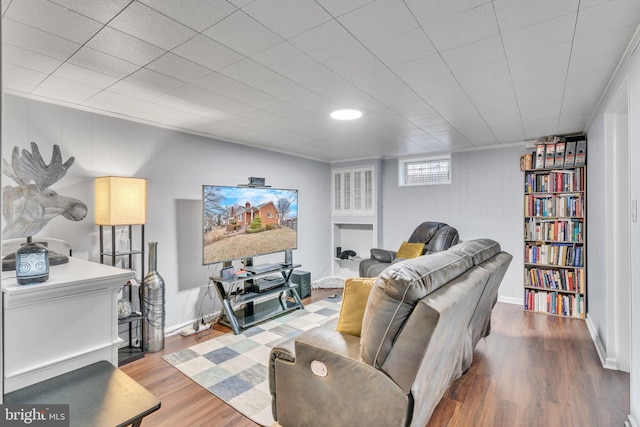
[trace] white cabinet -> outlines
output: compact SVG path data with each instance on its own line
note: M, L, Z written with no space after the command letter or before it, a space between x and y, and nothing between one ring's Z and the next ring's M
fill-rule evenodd
M10 392L101 360L107 360L117 367L118 362L117 303L118 290L133 276L133 272L71 257L68 263L51 267L49 281L31 285L18 285L13 271L2 271L2 287L4 311L4 393Z
M375 191L374 166L366 166L362 167L332 169L332 215L375 215Z

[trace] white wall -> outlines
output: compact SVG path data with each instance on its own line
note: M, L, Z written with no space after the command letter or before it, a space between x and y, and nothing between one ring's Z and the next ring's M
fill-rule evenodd
M146 242L158 241L158 270L166 284L167 330L194 319L210 277L220 266L202 266L201 217L201 185L206 184L236 185L246 183L249 176L265 177L268 186L299 189L299 226L298 249L294 251L294 261L303 265L304 270L311 272L313 279L328 275L328 261L316 254L330 254L329 190L330 180L328 163L314 161L109 117L5 94L3 109L2 157L10 161L12 147L29 148L29 141L37 142L45 160L49 163L53 144L60 145L64 161L72 155L76 160L63 180L51 187L63 195L77 198L88 204L89 214L82 222L72 222L60 217L53 219L40 235L64 239L72 244L74 256L99 262L98 228L94 221L94 177L108 175L144 177L148 179L148 211L146 229ZM282 261L284 254L257 258L256 263ZM212 309L212 302L205 296L203 310L205 314ZM13 181L3 176L3 185L16 185Z
M383 161L383 229L382 247L395 250L408 238L416 226L425 221L437 221L444 222L456 228L462 240L487 237L493 239L501 244L502 249L512 254L513 259L499 290L500 300L521 304L523 296L523 185L524 176L519 167L520 156L528 151L523 146L456 153L452 154L452 183L444 185L410 186L398 187L398 163L396 159Z
M589 315L601 341L606 345L609 327L606 309L608 300L614 297L606 292L610 285L605 281L607 267L602 251L605 246L605 216L603 206L605 198L604 185L604 162L597 159L604 159L605 147L605 112L611 100L611 95L595 115L587 131L589 140L588 165L589 194L588 205L588 249ZM640 265L637 261L640 257L640 223L632 221L631 226L631 364L630 370L631 398L630 418L635 425L640 425L640 315L637 309L640 305ZM629 89L629 138L631 149L631 199L640 200L640 174L637 167L640 161L640 53L636 50L620 73L616 83L610 92L615 95L623 84L628 81Z

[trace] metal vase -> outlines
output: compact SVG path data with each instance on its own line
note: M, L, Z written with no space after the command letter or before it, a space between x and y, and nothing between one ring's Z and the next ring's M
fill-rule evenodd
M142 297L141 297L143 313L143 348L145 352L155 352L164 348L165 308L165 289L164 280L157 271L157 242L149 242L149 272L145 275L141 289Z

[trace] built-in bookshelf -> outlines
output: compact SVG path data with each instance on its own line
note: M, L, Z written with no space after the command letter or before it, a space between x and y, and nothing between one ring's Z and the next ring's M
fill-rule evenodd
M550 137L538 142L534 152L523 157L522 164L524 176L524 310L575 318L585 318L587 305L586 260L586 137L581 135L569 137Z

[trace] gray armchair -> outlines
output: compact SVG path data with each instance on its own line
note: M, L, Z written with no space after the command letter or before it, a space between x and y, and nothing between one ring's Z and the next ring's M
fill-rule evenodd
M456 229L444 223L438 222L422 222L413 232L407 241L410 243L425 243L423 255L430 254L446 250L459 242L459 236ZM359 277L376 277L392 263L396 261L396 251L377 248L370 249L370 258L362 260L359 265Z

